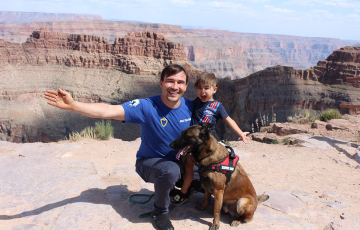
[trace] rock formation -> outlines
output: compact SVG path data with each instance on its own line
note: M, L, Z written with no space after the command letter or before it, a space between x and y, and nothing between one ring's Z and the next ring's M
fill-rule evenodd
M0 40L0 50L2 59L0 65L11 64L22 64L39 65L50 64L65 65L69 67L102 68L111 68L120 70L130 74L140 74L148 71L147 68L143 68L143 61L137 61L132 57L137 56L159 59L166 61L186 61L186 55L182 44L169 41L163 34L149 31L145 32L131 32L123 38L116 38L114 44L109 44L106 38L90 35L69 34L49 31L42 29L38 31L34 31L22 46Z
M190 74L190 82L185 97L192 99L196 96L193 86L193 79L201 72L186 62L186 53L182 44L168 41L163 34L156 32L132 32L122 38L116 38L111 45L106 38L92 35L78 35L42 30L34 31L23 45L0 40L0 75L2 80L0 84L0 138L17 142L50 141L62 139L73 131L78 132L97 121L68 111L60 111L47 105L43 96L44 91L60 87L70 92L76 100L87 102L103 102L117 104L133 99L146 97L160 93L158 76L163 67L170 63L176 62L184 65ZM340 103L355 104L359 97L358 82L344 82L345 77L359 76L359 47L345 47L336 51L325 60L319 62L317 66L303 70L297 70L291 67L279 66L270 67L241 79L232 80L228 78L220 80L219 89L216 96L225 106L230 116L245 130L249 131L255 119L265 115L268 121L272 120L272 112L276 113L277 122L286 121L288 116L308 110L313 114L321 110L338 107ZM115 137L130 140L137 138L139 133L138 127L115 122ZM233 132L220 122L216 131L221 139L234 139ZM353 114L354 110L342 108L340 112ZM239 49L235 52L247 53Z
M272 122L272 114L275 113L277 122L282 122L286 121L288 116L292 116L295 114L301 114L306 110L311 112L315 117L321 110L332 109L337 109L344 113L355 113L356 109L339 108L339 104L343 103L350 104L359 104L360 94L360 85L358 81L346 82L346 77L358 77L360 69L360 47L345 47L335 51L325 60L318 62L318 65L312 68L303 70L297 70L291 67L281 66L270 67L256 73L252 74L245 78L231 81L227 79L221 79L217 95L217 99L225 103L225 107L229 109L229 115L245 130L250 131L252 123L257 119L260 120L265 116L266 123ZM217 133L222 133L221 139L235 139L235 135L223 124L217 127Z
M186 55L182 44L169 41L165 36L157 32L136 32L130 33L123 38L117 38L113 44L109 44L107 39L91 35L79 35L48 31L43 29L34 32L23 45L0 40L0 105L0 139L18 142L34 142L38 141L47 142L62 139L70 133L80 131L87 126L94 125L95 119L91 119L66 111L61 111L46 104L43 94L46 90L60 87L70 92L76 100L84 102L103 102L117 104L133 99L151 96L160 92L159 83L159 73L168 63L178 62L188 69L193 80L197 72L190 64L186 63ZM117 128L114 136L133 139L137 138L139 127L113 122L114 126L122 126L121 130Z
M85 34L103 37L110 42L114 42L116 37L123 37L128 33L134 31L155 31L163 34L172 41L182 43L186 52L188 62L200 70L215 73L217 77L223 78L228 77L232 79L245 77L264 68L276 65L282 65L291 66L297 69L305 69L315 65L319 60L323 60L335 50L345 46L352 45L352 42L344 41L338 39L324 38L311 38L292 36L237 33L227 31L213 30L185 29L179 26L160 24L106 21L75 21L53 22L13 23L0 23L0 38L12 42L23 43L33 31L43 27L51 31L55 31L73 34Z
M351 85L358 88L360 87L359 82L353 81L352 82L346 81L346 78L356 77L360 77L360 47L345 47L335 51L325 60L319 61L317 66L313 68L314 75L319 76L319 82L326 84L340 84Z

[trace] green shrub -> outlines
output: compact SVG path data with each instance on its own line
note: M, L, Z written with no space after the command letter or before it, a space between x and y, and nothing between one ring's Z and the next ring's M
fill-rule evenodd
M72 132L73 133L69 134L69 140L72 140L73 141L82 137L91 138L95 138L96 136L95 132L96 132L94 128L92 127L87 127L79 133L77 131L76 133Z
M303 116L305 118L306 118L310 116L310 112L308 111L304 111Z
M272 144L279 144L279 140L278 139L274 139L271 143Z
M100 139L105 140L111 139L109 138L113 137L113 129L114 129L112 125L111 124L111 120L107 120L105 125L105 123L103 119L101 122L97 122L95 123L96 129L95 127L96 132L96 136Z
M310 115L308 118L308 120L312 123L314 123L316 119L316 118Z
M283 141L285 145L289 145L290 141L290 139L291 138L287 137L283 139Z
M114 129L111 125L111 121L109 120L107 120L106 125L103 119L101 122L96 122L95 125L97 127L87 127L79 133L80 132L73 132L70 134L68 139L74 141L77 139L84 137L87 138L98 138L103 140L107 140L113 137L113 129Z
M287 119L288 122L292 122L293 121L293 117L292 116L288 116Z
M325 122L332 119L341 119L342 117L339 111L337 110L330 109L330 110L325 111L320 114L319 119L321 121L325 121Z

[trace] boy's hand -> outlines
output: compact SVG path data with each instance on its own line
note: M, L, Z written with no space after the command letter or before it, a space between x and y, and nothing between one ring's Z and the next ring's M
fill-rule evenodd
M249 143L247 141L247 139L248 141L247 136L250 132L242 132L239 139L237 140L241 140L240 139L246 144Z
M73 98L72 97L68 92L64 91L59 88L58 91L50 90L44 93L45 97L48 101L47 103L50 105L57 107L61 109L67 110L71 110L72 109L72 105L74 102Z

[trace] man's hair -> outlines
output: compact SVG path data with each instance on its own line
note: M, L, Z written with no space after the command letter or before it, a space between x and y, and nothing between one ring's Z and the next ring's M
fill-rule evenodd
M186 77L186 83L188 83L188 75L185 70L181 65L175 64L171 64L164 68L161 74L161 81L164 81L164 78L167 77L168 77L183 71L185 73Z
M197 88L203 86L201 85L213 86L214 88L217 87L218 83L218 81L214 74L213 73L209 73L205 72L198 77L194 85L194 88L197 89Z

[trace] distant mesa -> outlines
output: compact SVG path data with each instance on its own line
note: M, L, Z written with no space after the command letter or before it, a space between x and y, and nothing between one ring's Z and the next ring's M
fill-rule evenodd
M74 14L52 13L28 12L18 12L4 11L0 11L0 22L24 23L38 22L51 21L64 21L85 20L103 20L101 15L96 15Z
M49 31L42 27L41 29L33 32L24 44L21 45L0 40L0 52L1 56L0 65L17 64L40 65L50 64L63 65L70 67L75 67L116 69L131 74L142 74L142 69L146 69L147 74L149 67L142 68L145 62L138 59L141 57L146 57L171 61L186 61L186 55L183 44L169 41L162 33L150 31L135 32L131 32L122 38L115 38L113 44L110 44L106 38L97 36L81 34L71 34ZM70 51L79 51L77 52L68 52Z

